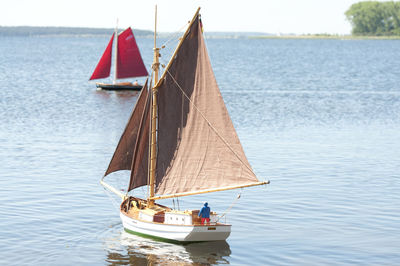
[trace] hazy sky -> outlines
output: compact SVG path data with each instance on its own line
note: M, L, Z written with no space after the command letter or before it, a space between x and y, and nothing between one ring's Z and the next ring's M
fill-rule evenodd
M345 18L344 13L352 4L361 0L238 0L169 0L160 1L150 0L6 0L0 0L0 26L55 26L98 27L113 28L118 17L120 28L131 26L137 29L154 30L154 5L158 4L158 30L171 32L179 30L187 21L191 19L197 7L201 6L201 12L205 31L240 31L274 33L336 33L343 34L350 33L351 27Z

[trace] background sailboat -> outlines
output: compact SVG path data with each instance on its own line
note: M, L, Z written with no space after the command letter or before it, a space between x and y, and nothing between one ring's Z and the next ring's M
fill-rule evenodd
M117 28L111 37L111 38L107 46L90 79L91 80L105 78L109 77L112 63L112 57L114 36L118 37L116 39L114 57L114 78L112 84L102 83L96 83L96 86L101 89L110 90L139 90L143 87L141 85L129 82L117 82L117 79L129 78L147 76L148 74L144 64L138 47L133 33L131 28L128 28L117 36L117 32Z
M131 170L131 175L128 187L128 192L136 188L147 185L149 189L148 198L144 199L126 195L104 182L104 178L100 181L104 187L120 196L123 200L120 207L120 214L125 230L131 233L155 237L163 240L184 242L224 240L230 235L231 225L218 222L217 213L211 212L211 223L207 225L200 224L197 210L178 211L155 203L155 200L200 194L267 184L270 182L260 182L255 175L245 155L221 95L213 73L203 37L200 17L198 9L162 76L158 80L159 54L160 48L154 48L153 74L155 85L150 89L146 83L137 101L134 109L104 176L118 170Z

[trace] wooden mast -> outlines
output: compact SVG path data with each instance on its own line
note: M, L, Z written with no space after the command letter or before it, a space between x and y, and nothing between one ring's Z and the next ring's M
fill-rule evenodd
M165 77L166 73L165 71L159 81L159 66L160 48L157 48L156 42L157 22L157 4L155 7L155 19L154 42L154 56L152 68L154 72L154 85L152 89L152 101L151 110L152 114L151 127L150 152L150 158L149 181L149 188L148 207L152 207L154 205L155 197L155 174L156 170L157 148L157 123L158 115L157 117L158 110L157 101L157 97L159 82L161 80ZM172 63L173 59L181 46L183 41L188 33L188 31L193 23L195 18L197 17L200 10L200 6L196 12L187 29L170 60L168 65L166 69L168 69Z
M157 96L158 90L157 86L159 73L159 52L160 48L157 48L156 43L157 21L157 4L155 7L155 19L154 42L154 56L153 63L152 67L154 72L154 85L152 89L152 107L151 109L152 113L151 128L150 159L150 163L149 190L148 207L152 207L154 204L154 199L152 199L155 194L155 178L157 151L157 112L158 114L157 105Z

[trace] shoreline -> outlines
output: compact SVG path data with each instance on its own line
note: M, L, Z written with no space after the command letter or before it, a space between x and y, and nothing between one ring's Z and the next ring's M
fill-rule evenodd
M342 35L322 35L316 34L314 35L282 35L260 36L249 36L249 38L254 39L325 39L344 40L400 40L400 36L364 36Z
M59 27L22 26L0 26L0 37L10 36L51 37L88 37L109 36L115 29L107 28ZM206 32L205 33L206 38L213 39L325 39L348 40L400 40L400 36L357 36L348 34L346 35L322 33L318 34L275 34L259 32ZM136 29L132 28L133 31L136 37L142 38L153 37L154 35L153 31ZM158 36L162 38L167 38L176 33L166 32L159 32Z

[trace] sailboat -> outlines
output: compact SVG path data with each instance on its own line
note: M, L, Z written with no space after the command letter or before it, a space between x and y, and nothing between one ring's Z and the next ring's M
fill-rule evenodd
M132 30L130 27L118 35L118 30L116 28L102 56L89 80L105 78L109 77L112 63L112 56L114 36L118 36L115 39L114 72L113 84L101 83L96 83L97 88L107 90L141 90L142 86L137 83L125 82L117 82L117 79L121 79L128 78L148 76L148 73L144 64L138 47Z
M220 222L217 212L211 212L209 224L201 224L198 214L200 210L178 210L156 203L160 200L268 184L270 181L258 181L246 157L223 100L212 70L202 32L202 26L199 8L190 22L166 68L159 79L159 49L154 41L153 82L146 81L123 133L101 182L105 189L113 192L121 197L120 216L125 231L137 235L151 237L159 240L183 243L192 242L226 240L231 232L231 225ZM111 173L120 170L129 170L131 174L126 194L104 181L105 177ZM131 191L142 186L148 186L148 197L144 199L127 194Z

